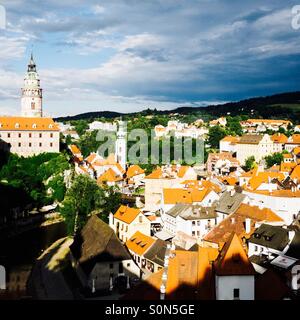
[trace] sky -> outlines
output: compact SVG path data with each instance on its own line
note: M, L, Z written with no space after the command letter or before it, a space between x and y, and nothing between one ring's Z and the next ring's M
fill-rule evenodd
M94 111L134 112L148 108L171 109L182 106L201 106L290 91L300 90L300 29L292 28L292 8L300 1L280 0L129 0L0 0L0 6L6 10L6 29L0 29L0 115L14 115L20 113L20 94L31 51L33 51L44 92L44 113L49 116L62 116Z

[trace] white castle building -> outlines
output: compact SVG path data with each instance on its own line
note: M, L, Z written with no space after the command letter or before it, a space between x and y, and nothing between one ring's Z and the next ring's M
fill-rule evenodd
M40 86L40 82L33 57L31 54L27 72L24 79L24 85L22 89L21 108L21 116L17 117L0 117L0 147L8 149L11 153L15 153L21 156L30 156L46 152L59 152L59 129L58 124L54 122L52 118L46 118L42 117L43 113L42 102L42 90Z

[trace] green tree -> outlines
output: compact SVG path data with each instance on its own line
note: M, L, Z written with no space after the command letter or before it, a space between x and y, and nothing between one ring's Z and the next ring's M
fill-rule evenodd
M104 200L103 209L101 213L100 212L100 217L104 222L108 223L108 217L110 213L115 213L120 206L121 202L121 196L122 196L118 188L106 186L103 189L105 196Z
M208 139L208 143L210 144L211 148L219 148L219 141L225 137L226 135L226 131L222 128L219 126L214 126L209 128Z
M240 123L241 119L240 117L227 117L227 130L228 135L242 135L243 133L242 127Z
M245 161L245 170L248 171L253 169L256 165L255 158L254 156L252 156L248 157Z
M80 121L77 121L75 125L75 129L79 136L82 136L88 128L89 127L87 121L83 120L78 120Z
M274 165L280 165L283 160L283 154L281 153L275 153L271 155L265 157L267 167L269 168L273 166Z
M99 209L101 209L104 203L104 195L103 190L99 188L95 180L93 180L89 177L84 175L78 175L74 180L71 187L67 191L66 195L60 207L60 214L64 217L67 227L68 234L72 235L76 232L82 229L92 211Z

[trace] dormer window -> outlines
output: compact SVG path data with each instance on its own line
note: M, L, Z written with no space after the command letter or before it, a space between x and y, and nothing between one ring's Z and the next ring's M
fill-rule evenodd
M37 127L36 123L35 125L34 123L32 126L33 129L36 129Z
M254 237L258 239L262 238L260 237L262 236L258 233L254 233Z
M49 126L49 129L52 129L53 127L53 125L51 123Z
M17 122L15 125L15 128L19 128L20 126L19 122L18 124Z

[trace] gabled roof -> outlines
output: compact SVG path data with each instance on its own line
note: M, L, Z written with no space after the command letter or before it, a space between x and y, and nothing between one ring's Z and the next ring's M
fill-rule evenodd
M121 176L114 171L113 169L109 168L109 169L105 171L102 175L98 177L97 181L98 183L109 182L118 182L123 180L122 176Z
M127 207L128 206L121 205L120 207L114 215L114 218L119 220L128 224L132 223L135 219L141 212L140 209ZM145 218L146 220L146 217Z
M96 262L115 261L119 261L131 259L129 254L119 240L112 229L104 222L95 215L92 215L79 234L75 236L73 244L71 246L71 250L74 256L82 266L86 272L90 272Z
M132 251L138 255L142 255L155 243L155 239L151 238L151 237L144 234L138 231L133 235L131 236L129 240L125 244L127 248L131 251Z
M235 233L232 233L229 239L224 246L221 251L218 258L214 264L216 273L218 276L241 275L254 275L255 271L250 261L249 260L240 240Z
M136 165L132 165L128 168L127 173L127 178L131 178L137 175L143 174L145 172L140 166Z

